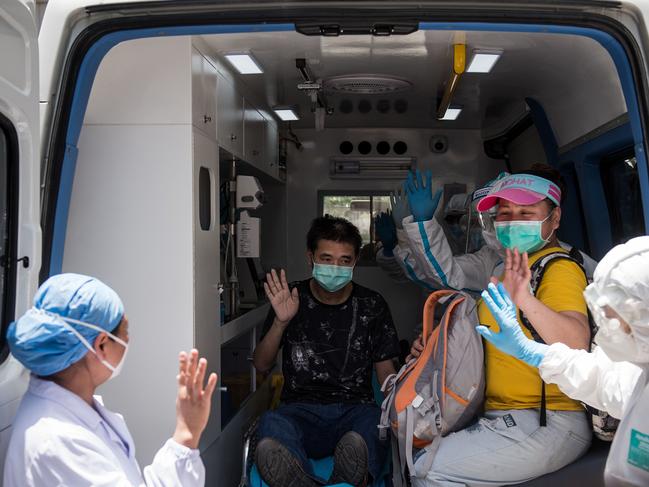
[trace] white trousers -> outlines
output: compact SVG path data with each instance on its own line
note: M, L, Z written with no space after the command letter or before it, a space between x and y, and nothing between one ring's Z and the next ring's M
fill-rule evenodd
M591 440L591 429L585 413L568 411L547 411L547 426L539 427L539 411L535 409L520 410L489 411L476 423L460 431L443 438L432 460L432 467L427 471L423 471L431 462L427 456L434 453L421 450L415 460L416 478L412 478L413 487L441 486L445 487L506 485L524 482L557 470L575 461L588 450Z

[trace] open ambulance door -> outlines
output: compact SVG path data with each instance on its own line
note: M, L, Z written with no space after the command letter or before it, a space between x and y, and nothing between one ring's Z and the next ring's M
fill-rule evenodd
M0 49L0 293L2 301L0 307L0 485L2 481L5 454L11 431L11 425L19 403L27 384L28 372L10 356L6 338L7 329L10 322L29 307L38 284L38 275L41 259L41 232L39 224L39 159L38 50L34 3L30 0L3 0L0 6L0 38L2 42Z

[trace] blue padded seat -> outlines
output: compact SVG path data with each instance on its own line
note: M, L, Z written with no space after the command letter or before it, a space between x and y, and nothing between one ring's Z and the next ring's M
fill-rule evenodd
M328 457L318 460L310 460L316 474L320 477L325 479L329 478L333 470L333 457ZM256 466L253 466L250 476L250 487L268 487L266 483L261 478L257 470ZM385 487L385 481L382 479L377 482L373 482L372 487ZM353 487L349 484L344 483L340 484L335 484L336 486L343 487Z

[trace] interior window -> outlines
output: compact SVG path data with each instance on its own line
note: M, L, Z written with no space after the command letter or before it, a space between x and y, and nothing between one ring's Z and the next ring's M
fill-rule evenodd
M359 263L364 264L369 264L375 261L375 253L377 239L374 230L374 217L390 209L390 198L388 193L356 193L351 192L343 194L321 194L320 206L322 210L321 215L328 215L345 218L358 227L362 238L362 245Z
M641 198L639 179L635 154L631 151L615 154L603 160L601 166L601 175L610 218L612 239L614 245L624 242L631 238L645 234L644 215Z

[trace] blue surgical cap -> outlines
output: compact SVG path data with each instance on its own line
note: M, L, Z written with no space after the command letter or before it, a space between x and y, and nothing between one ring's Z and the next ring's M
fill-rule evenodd
M34 299L34 307L9 326L7 337L12 355L29 370L40 376L47 376L65 369L83 358L89 351L70 328L72 327L92 344L100 332L96 330L64 321L61 317L89 323L111 332L119 325L124 314L123 304L118 295L107 285L95 278L77 274L68 273L53 276L41 285Z

